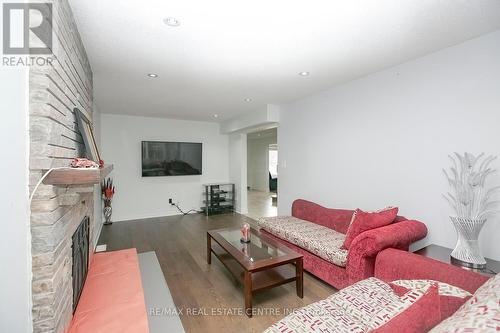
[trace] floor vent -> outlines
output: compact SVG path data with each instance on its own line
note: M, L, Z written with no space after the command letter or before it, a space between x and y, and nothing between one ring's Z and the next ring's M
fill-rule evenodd
M101 252L106 252L107 248L107 244L100 244L102 245L97 245L95 251L96 253Z

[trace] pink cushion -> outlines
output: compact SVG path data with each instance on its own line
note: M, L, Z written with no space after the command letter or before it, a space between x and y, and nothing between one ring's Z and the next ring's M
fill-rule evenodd
M388 208L375 212L365 212L357 208L352 217L351 223L350 223L343 246L344 248L348 249L355 238L362 233L369 230L385 226L393 223L397 216L398 211L398 207L388 207Z
M431 329L440 322L441 318L440 313L440 305L437 285L432 285L422 297L405 310L380 327L372 331L374 333L391 333L395 332L402 333L419 333L426 332ZM406 288L398 286L391 285L396 292L396 294L400 294Z
M137 253L135 248L125 250L95 254L89 270L85 285L68 333L145 333L149 332L147 315L142 286Z

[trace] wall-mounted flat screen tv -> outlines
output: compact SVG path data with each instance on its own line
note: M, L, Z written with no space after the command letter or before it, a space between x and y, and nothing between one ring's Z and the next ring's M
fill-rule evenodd
M142 141L142 177L168 176L197 175L202 175L202 143L174 142Z

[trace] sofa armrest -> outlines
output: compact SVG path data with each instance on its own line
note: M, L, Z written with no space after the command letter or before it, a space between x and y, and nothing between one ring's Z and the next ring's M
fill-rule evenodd
M416 279L426 279L438 281L453 285L473 293L477 290L476 289L487 281L488 277L482 275L471 271L416 254L394 249L386 249L378 254L375 265L375 277L387 281L391 281L401 279L405 280Z
M381 251L387 248L393 248L405 250L408 250L410 244L426 237L427 233L427 228L424 223L413 220L408 220L400 222L394 223L386 226L369 230L362 233L355 238L349 249L349 257L374 257Z
M386 226L366 231L357 236L352 243L349 249L347 264L347 270L349 277L349 282L354 283L368 277L373 276L376 256L381 251L388 248L394 248L408 251L410 244L424 238L427 234L427 227L421 222L413 220L408 220L395 223Z

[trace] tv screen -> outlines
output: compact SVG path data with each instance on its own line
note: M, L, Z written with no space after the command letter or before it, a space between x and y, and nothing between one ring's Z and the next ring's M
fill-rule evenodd
M170 142L142 141L142 177L167 176L196 175L202 175L202 143Z

